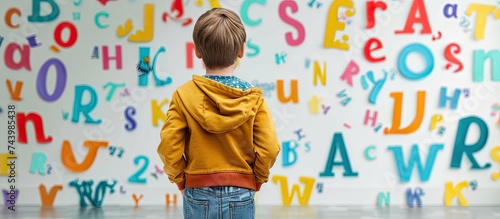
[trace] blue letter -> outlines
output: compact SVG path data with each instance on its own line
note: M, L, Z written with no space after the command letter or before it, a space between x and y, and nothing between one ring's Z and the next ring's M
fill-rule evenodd
M282 155L283 153L283 161L282 159L283 166L290 166L294 164L297 160L297 155L296 148L299 146L297 142L295 141L286 141L284 142L282 147L283 149ZM293 158L290 162L290 152L291 153ZM293 147L289 145L293 142Z
M86 118L85 123L95 124L99 124L103 121L99 120L94 120L90 117L89 113L94 109L98 102L98 99L96 91L91 87L87 85L79 85L75 86L75 97L74 101L72 118L72 122L77 123L78 123L80 113L82 113L85 117ZM90 101L86 105L82 104L83 97L84 91L88 91L90 94Z
M486 123L481 119L472 115L471 117L464 118L459 121L455 142L452 158L451 164L450 168L460 168L463 153L465 153L471 162L472 164L472 169L485 169L490 167L492 163L486 163L486 165L481 168L472 154L480 150L485 146L488 136L488 129ZM479 128L479 138L476 143L468 145L465 144L467 135L469 128L472 123L475 123Z
M130 106L126 108L125 113L125 117L129 122L130 123L125 125L125 129L128 131L131 131L135 129L137 125L136 126L136 122L132 116L136 114L136 111L134 107Z
M59 16L60 12L59 6L57 4L54 0L32 0L32 13L33 14L28 17L28 21L33 22L49 22L54 20ZM43 16L42 17L40 11L41 7L40 7L42 2L48 2L52 9L50 14Z
M406 78L410 80L418 80L423 78L427 76L432 72L434 65L434 58L432 53L425 45L416 43L406 46L402 51L398 59L398 68L402 75ZM420 53L423 57L425 61L426 66L422 72L417 73L413 72L408 68L406 64L408 55L414 51Z
M442 144L433 144L430 149L425 166L423 168L420 157L418 147L417 145L413 145L411 152L409 157L408 166L406 166L403 158L402 147L400 146L389 146L387 149L393 151L398 168L399 174L400 174L400 178L402 182L409 182L411 177L414 164L416 162L421 180L426 181L429 179L437 153L439 150L443 149L444 145Z
M447 87L441 87L440 94L440 105L438 105L442 108L445 108L446 106L446 102L447 100L451 101L451 107L452 109L456 109L458 105L458 102L460 94L460 89L455 89L453 96L449 97L450 96L446 96L447 91Z
M320 177L326 177L331 176L333 178L334 174L332 170L334 165L340 165L344 167L345 171L342 176L358 176L358 173L352 171L345 145L343 138L342 133L334 133L334 135L327 163L323 172L321 174L320 172ZM339 148L342 159L339 163L334 161L337 150Z

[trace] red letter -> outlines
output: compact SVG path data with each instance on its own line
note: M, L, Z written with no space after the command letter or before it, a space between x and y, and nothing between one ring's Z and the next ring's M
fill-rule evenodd
M457 55L461 52L461 49L459 45L455 43L450 43L445 49L444 54L445 58L449 61L446 65L446 68L447 70L453 66L453 64L459 65L458 66L458 67L455 71L454 69L454 73L457 73L463 69L463 65L461 61L454 56L454 54L458 54Z
M386 3L382 1L378 1L374 2L375 1L368 1L370 2L366 2L366 8L367 12L366 16L367 20L367 24L366 28L369 29L373 28L375 26L376 22L375 15L375 10L378 8L382 9L382 11L384 11L388 8L387 7Z
M367 60L371 62L380 62L385 60L387 58L384 56L378 58L374 58L371 53L374 51L378 50L383 48L382 42L379 39L375 38L370 38L366 43L364 49L364 54ZM372 46L374 43L376 47L372 48Z
M396 34L400 34L405 33L407 34L416 32L412 26L416 23L421 23L423 27L422 28L421 33L424 34L431 34L432 32L429 22L426 10L425 3L421 0L414 0L412 7L408 15L408 17L405 26L403 30L395 31ZM419 15L419 17L417 17L417 12Z
M9 68L13 70L17 70L23 68L23 67L28 70L31 71L30 60L30 46L26 44L23 45L23 47L15 43L11 43L6 47L4 55L4 59L5 65ZM17 63L14 59L14 53L17 49L18 50L20 54L20 59Z
M72 46L76 43L78 37L78 33L76 27L71 23L66 21L58 24L55 29L53 37L57 44L64 48L68 48ZM67 41L65 43L62 39L62 31L66 29L70 30L69 31L69 36Z
M35 131L36 139L37 143L50 143L52 140L52 136L48 135L50 136L45 137L42 118L39 114L32 112L26 115L25 113L19 112L16 117L16 121L18 128L18 142L27 144L26 122L30 121L33 123Z
M297 46L304 42L305 36L305 29L303 25L301 23L294 19L288 16L285 9L290 8L292 12L292 13L296 13L298 11L298 7L296 2L294 1L282 1L279 6L279 15L282 20L286 23L294 27L297 31L298 36L295 40L291 32L287 32L285 35L286 42L291 46Z

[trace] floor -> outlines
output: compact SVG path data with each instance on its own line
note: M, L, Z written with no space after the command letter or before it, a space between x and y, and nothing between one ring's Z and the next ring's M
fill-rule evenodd
M257 219L278 218L290 218L311 219L316 218L369 219L415 219L419 218L442 219L487 219L500 218L500 207L428 207L418 208L396 207L302 207L269 207L258 206L256 216ZM42 218L75 219L123 219L138 218L143 219L166 218L182 218L182 207L144 207L106 206L102 208L55 207L24 207L16 206L16 212L4 208L0 216L1 219L20 218L29 219Z

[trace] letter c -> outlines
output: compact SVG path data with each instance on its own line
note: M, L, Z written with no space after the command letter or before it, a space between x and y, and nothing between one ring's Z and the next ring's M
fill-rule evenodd
M372 145L372 146L367 147L364 151L364 154L367 160L375 160L376 158L376 156L370 156L370 155L369 151L371 150L375 150L376 148L376 147Z
M13 25L12 22L12 17L14 13L20 17L22 16L21 11L17 8L10 8L5 14L5 22L7 26L13 29L16 29L20 27L20 25L19 24Z
M101 24L100 20L98 19L101 17L109 18L109 13L102 11L101 11L97 13L96 14L94 18L94 21L97 27L101 29L105 29L105 28L109 27L109 24Z

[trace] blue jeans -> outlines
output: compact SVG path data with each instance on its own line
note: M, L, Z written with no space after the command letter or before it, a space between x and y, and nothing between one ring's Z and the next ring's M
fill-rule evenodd
M254 199L255 191L250 189L237 187L225 186L219 186L215 187L193 188L185 188L183 200L183 211L185 219L255 219L255 210Z

